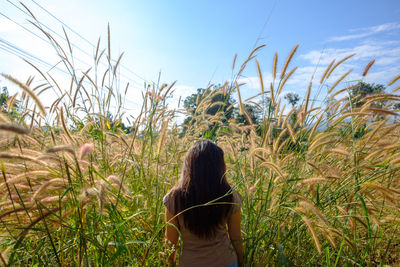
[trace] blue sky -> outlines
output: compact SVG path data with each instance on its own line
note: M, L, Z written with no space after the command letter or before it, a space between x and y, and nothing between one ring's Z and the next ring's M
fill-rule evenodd
M365 1L291 1L287 0L265 1L164 1L46 0L24 0L23 3L31 9L37 18L54 31L62 34L61 24L38 6L41 5L76 32L83 36L93 45L101 35L104 46L107 35L107 23L110 22L113 56L125 51L122 65L130 70L120 69L123 76L122 82L130 81L133 86L128 105L138 106L143 80L156 81L161 70L161 81L168 83L178 79L175 97L185 97L201 87L206 87L209 82L217 84L232 78L231 66L234 55L238 54L237 63L243 62L255 45L266 44L257 57L262 69L265 83L270 83L273 54L278 51L279 57L278 68L282 66L291 49L298 43L299 48L289 68L299 67L285 88L286 92L294 91L303 96L311 76L315 73L316 81L333 58L339 59L352 53L358 54L337 70L328 83L332 83L346 71L353 68L353 72L347 80L358 80L366 64L372 59L377 59L366 79L367 82L387 83L400 72L400 0ZM53 65L58 62L51 47L9 20L4 15L31 30L37 32L27 21L28 17L15 7L20 5L16 0L1 0L0 13L0 38L7 41ZM0 54L0 72L9 73L23 80L34 72L25 63L1 49ZM88 55L93 54L93 46L67 29L78 59L77 66L84 71L92 60L78 49L84 50ZM248 97L259 92L259 88L255 62L250 62L240 81L247 82L243 94ZM6 83L0 79L0 84Z

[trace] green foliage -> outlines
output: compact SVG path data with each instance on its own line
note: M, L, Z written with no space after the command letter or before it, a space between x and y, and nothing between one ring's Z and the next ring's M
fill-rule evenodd
M284 99L286 99L292 106L293 107L297 104L300 99L300 96L296 93L291 92L287 93L284 97Z
M350 93L351 98L354 99L354 105L357 107L361 106L363 103L361 99L369 95L383 93L385 90L385 86L381 84L372 84L364 82L359 82L359 83L352 87ZM381 101L377 104L382 107L385 103L385 101Z

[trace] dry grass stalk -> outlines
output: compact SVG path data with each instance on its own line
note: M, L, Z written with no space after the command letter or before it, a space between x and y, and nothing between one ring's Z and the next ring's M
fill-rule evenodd
M278 53L275 53L273 61L272 76L272 77L274 81L276 77L277 65L278 57Z
M48 165L44 162L36 159L32 157L19 154L12 154L5 152L1 152L0 155L0 159L13 159L22 160L31 161L36 163L40 165L46 166Z
M272 170L281 178L285 178L285 176L279 166L278 166L272 162L267 162L265 161L261 163L261 166L264 166Z
M299 67L296 67L292 69L284 78L280 84L280 86L279 87L276 95L279 96L281 92L282 88L283 88L287 81L297 69Z
M237 54L235 54L232 65L232 70L234 70L237 57Z
M326 77L326 79L328 79L333 71L341 64L345 61L349 59L355 55L355 53L354 53L350 55L345 57L336 63L328 73Z
M272 104L273 107L275 104L274 88L272 81L270 84L270 100Z
M390 81L387 85L387 86L391 86L393 84L398 80L400 79L400 75L398 75Z
M349 70L349 71L342 75L334 84L330 89L329 87L328 93L330 94L334 89L346 76L352 72L352 70Z
M320 177L316 177L318 178L312 178L304 179L299 182L300 185L313 184L319 184L327 182L331 181L330 180L326 178Z
M306 114L308 110L308 105L310 97L312 86L312 79L309 83L309 85L307 91L305 102L304 109L304 113ZM305 115L301 121L302 125L304 123Z
M71 141L72 142L74 143L75 142L72 136L67 127L64 116L63 108L61 107L59 114L59 115L61 118L62 126L66 134Z
M327 238L329 242L332 246L333 247L336 249L337 247L334 239L329 230L322 227L320 227L320 229L322 232L323 233L324 233L326 238Z
M319 254L321 254L321 245L319 240L317 236L312 223L306 216L302 216L302 220L306 223L308 229L311 234L314 241L314 243Z
M162 127L160 136L157 148L157 152L156 155L159 156L161 151L164 140L165 135L167 131L170 119L169 117L166 121L166 122L163 123L163 127Z
M29 130L25 128L15 124L7 123L0 123L0 130L5 131L12 132L16 134L29 134Z
M297 49L299 45L297 44L292 50L287 59L282 70L281 74L280 79L283 79L285 75L286 70L291 60Z
M299 206L304 208L305 209L310 211L319 218L324 225L329 226L329 223L325 217L320 210L316 207L315 206L311 201L307 200L308 201L303 200L299 202Z
M319 117L313 127L310 133L308 138L308 142L311 142L312 138L313 140L314 134L316 130L319 126L320 123L322 119L325 115L324 113L321 113Z
M6 79L19 86L25 92L34 100L36 104L39 108L42 115L46 115L46 113L45 109L43 105L40 101L39 99L33 91L24 84L18 80L9 75L5 74L2 73L1 76L2 76Z
M73 147L70 145L60 145L58 146L54 146L47 149L46 152L48 153L65 152L63 151L70 153L71 155L75 155L75 151Z
M335 61L335 60L336 59L332 60L333 61L329 64L321 78L320 83L321 84L323 83L327 74L330 70Z
M374 63L375 61L375 59L374 59L370 61L365 68L362 75L364 77L366 76L369 70Z
M259 79L260 83L261 93L264 93L264 85L262 75L261 69L257 60L256 59L256 63Z
M336 125L340 123L342 121L348 117L355 117L354 120L357 120L359 116L370 116L371 114L372 113L364 112L349 112L344 114L330 123L333 125Z
M286 127L288 130L291 138L294 143L296 143L296 140L294 131L290 123L286 123Z
M47 188L51 185L52 186L56 185L60 185L62 187L66 186L68 183L69 182L65 179L61 178L54 178L46 182L37 189L34 193L31 198L32 201L36 200L39 195Z

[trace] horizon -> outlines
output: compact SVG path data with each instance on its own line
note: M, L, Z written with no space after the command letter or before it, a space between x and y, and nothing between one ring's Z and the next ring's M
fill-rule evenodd
M250 4L235 2L208 2L204 4L186 3L171 5L161 2L156 5L148 3L128 3L118 1L110 7L105 0L94 6L88 1L49 2L33 0L23 2L43 25L67 46L62 27L64 27L75 54L75 63L82 72L91 65L90 60L99 35L103 46L107 44L107 25L109 21L111 30L111 52L114 61L124 52L121 62L119 91L129 81L131 93L125 107L128 113L135 113L140 103L140 95L145 89L143 84L171 83L176 80L174 99L170 100L172 108L177 107L179 99L183 100L199 88L205 88L210 84L221 84L232 79L240 64L257 45L266 44L257 54L266 88L271 80L272 61L274 54L278 53L278 71L284 63L288 54L296 44L300 45L288 69L299 67L289 80L283 93L294 92L304 98L310 79L314 77L313 94L325 88L318 88L319 78L333 59L339 60L353 53L357 54L338 68L329 80L330 86L346 71L353 69L343 82L362 81L386 84L400 72L400 21L397 17L400 13L400 5L395 1L385 1L386 5L358 1L349 3L338 21L332 21L345 1L321 4L317 1L310 1L308 5L278 1L266 4L262 1L254 1ZM33 61L58 76L65 75L51 47L35 35L44 36L27 21L28 17L26 10L15 1L7 0L0 13L0 72L12 75L21 80L26 80L30 75L37 74L30 66L12 54L27 52ZM247 83L242 89L244 99L260 92L259 80L255 63L251 61L238 81ZM375 62L366 78L362 79L361 75L364 68L373 58ZM6 84L14 94L13 86L0 78L0 85ZM236 70L230 69L237 53ZM348 16L358 10L358 17ZM22 50L11 50L10 44ZM301 12L310 11L313 17ZM76 16L66 16L73 11ZM301 23L295 24L297 18Z

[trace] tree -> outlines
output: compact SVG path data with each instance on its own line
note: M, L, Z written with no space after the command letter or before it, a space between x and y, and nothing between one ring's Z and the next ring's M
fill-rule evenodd
M259 124L260 119L261 115L261 112L257 106L245 103L244 105L243 103L243 107L246 111L253 123L258 124ZM240 112L238 108L236 108L234 109L234 113L235 121L238 123L242 123L246 125L249 125L250 123L246 115L244 114L240 114Z
M0 107L4 112L7 108L7 102L9 99L10 98L7 87L2 87L2 90L0 94Z
M300 99L299 95L296 93L291 92L287 93L284 97L284 99L288 101L292 106L293 107L297 104Z
M234 102L234 101L230 93L226 93L231 91L230 90L226 90L225 94L220 86L215 86L211 89L205 89L201 88L197 89L197 92L187 97L184 101L184 108L190 112L190 113L185 119L183 124L186 125L192 120L194 115L199 115L202 114L203 110L201 110L196 114L195 113L200 103L207 98L210 97L210 104L206 110L206 114L210 115L214 115L221 110L224 114L223 122L233 117L233 109L228 109Z
M363 103L362 99L367 96L370 95L374 94L383 93L385 90L385 86L381 84L372 84L364 82L359 82L359 83L352 87L350 93L351 99L355 100L353 104L357 107L361 106ZM378 106L383 106L385 103L385 101L379 101L381 102L377 102Z

